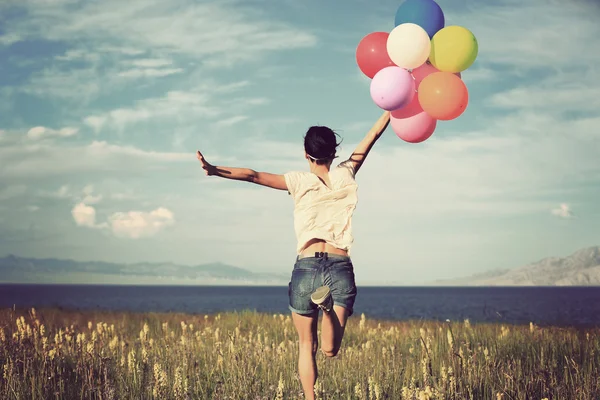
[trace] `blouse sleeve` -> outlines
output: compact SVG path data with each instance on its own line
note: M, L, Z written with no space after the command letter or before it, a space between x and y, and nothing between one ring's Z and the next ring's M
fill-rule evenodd
M349 159L345 161L341 162L338 166L338 168L344 168L350 174L353 179L355 178L355 171L353 166Z
M296 171L291 171L284 174L284 178L288 189L288 193L294 198L299 189L301 177L301 173Z

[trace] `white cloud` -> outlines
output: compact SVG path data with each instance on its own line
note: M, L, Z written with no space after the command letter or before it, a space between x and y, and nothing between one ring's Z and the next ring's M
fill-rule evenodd
M155 68L134 68L119 72L117 76L136 79L138 78L161 77L182 73L184 70L181 68L161 68L163 69Z
M12 33L7 33L9 34L0 35L0 45L9 46L21 40L21 38L18 34Z
M36 212L40 210L40 207L35 205L29 205L31 206L27 206L27 210L30 212Z
M520 73L532 68L553 69L567 68L598 60L597 52L590 51L588 38L600 36L600 27L597 23L598 7L591 1L557 1L533 0L526 2L508 0L502 3L489 3L485 2L471 3L465 13L445 12L447 24L460 25L470 29L477 38L479 45L479 53L477 63L482 63L486 65L490 62L516 68L515 73Z
M74 206L71 212L73 218L77 226L105 230L110 230L114 236L119 238L138 239L150 237L155 235L166 228L173 225L175 221L173 212L164 207L160 207L150 212L134 211L113 213L108 217L107 222L97 223L97 216L95 208L84 203L80 202Z
M173 213L166 208L160 207L150 212L132 211L126 213L122 212L114 213L109 217L109 221L113 234L118 237L124 238L137 239L152 236L167 227L173 225L175 221Z
M112 126L118 129L123 130L126 126L151 119L161 119L185 116L193 116L197 118L208 117L213 117L219 114L219 110L211 104L209 94L198 91L169 91L165 96L147 99L137 102L135 107L115 109L104 114L85 117L84 122L93 128L97 131L106 126Z
M82 226L92 228L96 228L96 212L94 208L83 203L77 203L71 211L72 216L78 226Z
M235 125L248 119L248 116L242 115L239 115L223 119L216 122L215 125L218 127L229 127Z
M314 46L318 42L314 35L277 19L269 18L258 8L235 2L223 2L201 3L182 0L166 3L156 0L134 0L123 3L116 0L98 2L77 1L77 7L61 2L24 3L22 16L7 20L4 28L11 35L25 39L41 39L61 42L72 47L59 57L59 61L84 61L83 65L70 63L49 66L32 74L29 83L20 89L41 97L57 97L83 103L122 84L122 78L159 77L183 73L183 68L171 67L173 59L193 60L190 64L197 68L235 66L261 60L270 53ZM136 55L144 58L131 61Z
M82 192L83 194L83 198L82 202L88 204L95 204L101 201L103 197L102 195L94 195L94 186L92 185L88 185L83 188Z
M144 58L140 59L135 59L130 61L131 64L137 67L144 68L157 68L169 66L173 64L173 61L169 59L163 59L157 58L151 59Z
M33 140L38 140L47 137L57 136L58 137L69 137L74 135L78 133L78 128L68 127L62 128L58 130L53 129L41 126L37 126L30 129L27 133L27 137Z
M122 178L127 171L126 176L136 176L163 169L166 163L193 163L195 159L195 152L181 153L143 150L133 146L122 146L111 144L105 141L94 141L88 144L41 142L30 144L17 142L7 146L0 146L0 178L8 178L24 180L37 179L41 177L58 176L65 180L71 177L80 177L84 174L97 173L105 177L111 174Z
M103 129L114 128L122 132L128 126L149 121L168 121L171 126L177 123L187 126L194 121L206 119L212 119L222 116L231 101L231 94L250 85L249 81L240 81L222 85L212 81L206 81L185 91L181 90L173 90L160 97L149 98L139 101L132 107L114 109L106 113L89 116L83 119L84 123L98 132ZM253 97L247 98L240 96L236 99L238 112L242 112L248 108L266 104L268 99ZM239 115L219 121L215 124L222 127L231 126L249 117Z
M108 120L108 116L104 115L100 116L89 116L84 118L83 122L90 127L97 133L100 131L107 121Z
M551 210L552 215L562 218L566 218L567 219L573 217L573 214L571 209L569 205L565 203L561 203L559 207Z

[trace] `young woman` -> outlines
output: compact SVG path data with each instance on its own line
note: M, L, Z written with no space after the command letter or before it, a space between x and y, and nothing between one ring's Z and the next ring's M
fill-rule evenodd
M331 165L336 156L337 147L336 134L329 128L322 126L313 126L307 132L304 138L305 157L308 161L309 172L294 171L281 175L255 171L251 169L214 166L207 162L199 150L197 156L207 176L214 176L250 182L280 190L287 190L294 200L294 223L297 240L297 255L289 285L289 306L299 338L299 374L306 399L314 399L314 386L318 375L315 358L318 347L317 328L319 309L323 310L321 329L321 351L328 357L336 356L340 348L347 320L353 314L353 307L357 292L353 267L350 257L350 248L353 242L351 219L357 203L357 187L355 177L371 148L389 124L390 113L385 111L357 147L350 158L331 170Z

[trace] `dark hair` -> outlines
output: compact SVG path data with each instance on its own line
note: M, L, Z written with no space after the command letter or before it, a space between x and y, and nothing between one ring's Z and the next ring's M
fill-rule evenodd
M323 126L311 126L308 130L304 138L304 147L307 154L319 165L324 165L335 157L337 148L341 142L336 142L336 136L340 136L330 128Z

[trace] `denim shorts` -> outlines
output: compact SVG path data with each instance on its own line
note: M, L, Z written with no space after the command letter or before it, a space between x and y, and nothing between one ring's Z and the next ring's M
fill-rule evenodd
M350 257L325 253L318 253L312 256L302 258L298 256L294 265L288 291L289 297L289 309L293 312L303 315L318 315L319 308L311 301L311 294L319 287L325 285L330 288L334 304L346 308L349 312L349 316L353 314L353 308L357 292L353 267Z

